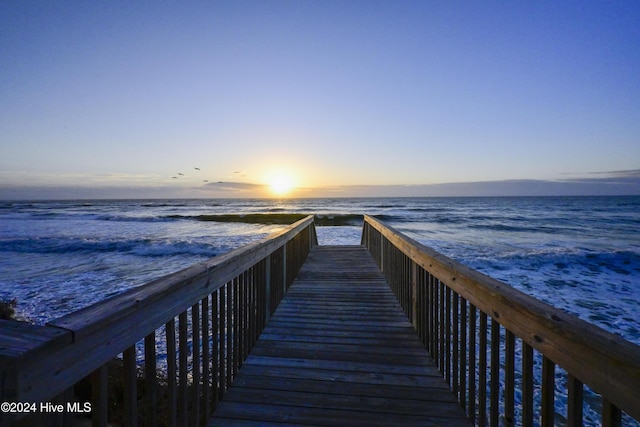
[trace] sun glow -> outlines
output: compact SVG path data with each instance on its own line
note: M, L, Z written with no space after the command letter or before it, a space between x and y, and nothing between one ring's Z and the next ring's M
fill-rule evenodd
M269 182L269 187L272 194L283 197L288 195L294 189L294 185L293 181L289 175L283 174L277 174L272 176Z

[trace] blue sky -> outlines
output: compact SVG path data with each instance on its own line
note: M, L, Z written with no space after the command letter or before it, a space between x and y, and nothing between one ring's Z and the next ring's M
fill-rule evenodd
M306 197L340 195L422 195L465 190L468 195L511 191L519 194L640 193L640 1L516 2L433 1L355 1L141 2L20 1L0 1L0 198L61 197L220 197L269 196L268 188L273 179L286 177L295 188L288 195Z

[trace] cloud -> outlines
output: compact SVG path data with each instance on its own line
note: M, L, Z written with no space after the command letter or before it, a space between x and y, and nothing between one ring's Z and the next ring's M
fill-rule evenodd
M265 188L265 186L260 184L247 183L241 182L232 182L221 181L217 182L212 182L206 184L201 188L205 190L222 191L248 191L261 190Z
M636 178L640 178L640 169L635 169L633 170L608 171L604 172L589 172L588 175L607 175L610 177L617 177Z

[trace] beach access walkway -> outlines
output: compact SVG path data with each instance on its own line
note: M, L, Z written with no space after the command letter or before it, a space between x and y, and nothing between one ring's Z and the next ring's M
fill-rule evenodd
M372 257L364 246L315 246L247 358L214 413L209 426L280 423L314 425L384 426L419 425L472 425L423 345Z
M153 426L286 425L403 426L456 425L545 427L554 425L620 427L640 422L640 347L593 324L536 299L426 247L376 218L364 214L361 245L318 246L314 215L309 215L275 234L126 291L41 325L0 320L0 426L39 426L74 425L78 418L90 417L93 425Z

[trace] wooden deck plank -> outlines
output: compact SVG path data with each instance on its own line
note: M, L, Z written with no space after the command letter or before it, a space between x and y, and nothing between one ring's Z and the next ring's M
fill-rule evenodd
M421 343L373 260L362 246L320 246L313 249L294 282L241 369L232 386L218 406L209 425L321 425L375 426L380 425L471 425Z
M413 375L402 373L387 373L363 371L336 370L308 367L298 368L300 367L277 366L243 365L243 375L252 375L268 377L325 381L329 384L339 382L360 385L362 392L366 394L368 390L382 386L398 386L410 389L414 388L417 394L426 388L440 388L444 390L449 389L435 369L431 375Z

